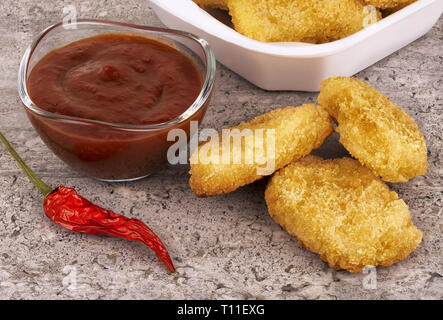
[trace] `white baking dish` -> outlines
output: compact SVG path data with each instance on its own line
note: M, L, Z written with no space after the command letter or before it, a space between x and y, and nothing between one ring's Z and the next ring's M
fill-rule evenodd
M164 24L171 28L187 31L207 40L212 47L217 59L226 66L261 88L268 90L318 91L320 81L334 75L341 76L351 76L401 48L428 32L440 16L443 10L443 0L420 0L393 14L357 33L340 40L324 44L280 43L264 43L247 38L216 19L198 6L191 0L150 0L150 5Z

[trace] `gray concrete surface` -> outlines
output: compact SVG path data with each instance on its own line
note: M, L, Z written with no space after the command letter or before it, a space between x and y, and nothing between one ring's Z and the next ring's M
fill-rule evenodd
M443 299L441 238L442 234L442 172L443 72L443 18L439 21L427 35L358 74L357 78L369 81L412 115L424 133L429 149L429 169L426 175L406 183L390 185L410 207L414 223L424 232L423 242L406 260L387 268L377 268L377 285L374 289L364 285L368 275L332 270L314 254L299 247L296 240L274 223L268 215L263 196L266 181L262 180L228 195L203 199L195 198L188 185L188 166L170 166L148 178L138 182L114 184L98 182L75 172L52 154L40 140L25 116L16 90L16 76L21 56L35 34L48 25L62 19L64 5L76 5L80 17L102 18L158 26L162 25L144 1L127 0L75 1L59 1L3 0L0 4L0 127L28 163L48 184L73 186L92 201L147 222L167 245L177 268L176 274L169 274L151 251L140 244L122 240L74 233L60 228L45 217L41 204L42 198L19 170L11 158L0 147L0 299L358 299ZM316 101L316 94L295 92L264 92L222 66L218 65L216 90L203 125L217 129L235 124L277 107ZM346 154L332 135L318 153L331 157Z

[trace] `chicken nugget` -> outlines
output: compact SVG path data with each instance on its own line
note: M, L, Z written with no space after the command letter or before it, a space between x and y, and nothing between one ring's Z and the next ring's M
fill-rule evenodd
M407 205L377 177L370 170L351 158L325 160L311 155L290 164L276 173L270 181L265 192L265 197L270 216L288 232L298 238L300 245L317 254L334 269L345 269L351 272L361 272L365 266L389 266L407 257L421 243L422 233L413 225Z
M338 123L336 131L340 133L340 142L349 152L363 164L371 169L385 181L396 182L405 182L416 176L425 174L427 170L427 147L422 133L412 118L396 104L368 84L353 78L341 77L334 77L322 82L318 101Z
M200 6L204 8L219 8L225 10L229 9L228 8L227 6L228 0L192 0Z
M367 5L371 5L377 8L384 9L397 7L403 5L403 7L412 3L416 1L416 0L367 0L363 0L363 2Z
M333 129L329 115L323 108L310 104L306 104L299 107L289 107L277 109L257 117L251 121L223 131L198 147L191 156L190 185L197 196L207 196L228 193L265 176L269 175L292 161L308 154L314 149L319 147L326 138L332 133Z
M327 1L309 0L229 0L228 5L230 14L235 28L239 33L256 40L267 42L287 42L292 41L314 43L323 43L340 39L359 31L370 24L380 20L381 14L374 8L365 7L360 0L331 0Z

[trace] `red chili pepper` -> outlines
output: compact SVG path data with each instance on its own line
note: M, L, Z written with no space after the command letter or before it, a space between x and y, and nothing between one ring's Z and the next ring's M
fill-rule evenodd
M43 206L45 214L54 222L67 229L78 232L99 235L107 235L140 242L151 248L172 273L175 271L172 261L165 247L160 240L144 223L137 219L131 219L100 207L94 204L77 194L74 189L61 186L53 189L44 183L25 163L6 139L0 131L0 139L31 181L45 197Z

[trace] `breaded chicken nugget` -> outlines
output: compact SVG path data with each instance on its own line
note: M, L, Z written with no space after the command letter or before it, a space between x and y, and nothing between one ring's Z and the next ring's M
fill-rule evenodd
M298 238L300 244L309 250L316 253L334 269L345 269L351 272L361 272L365 266L389 266L403 259L416 249L422 238L422 233L413 225L407 205L377 177L368 169L355 160L348 158L325 160L315 156L307 156L287 166L275 174L269 183L265 192L265 198L271 217L288 232Z
M359 31L369 24L374 23L382 17L377 10L369 10L360 0L330 0L326 1L312 0L229 0L228 5L230 14L235 28L239 33L256 40L267 42L287 42L291 41L315 43L322 43L340 39Z
M404 182L418 175L424 174L427 170L427 148L423 135L414 120L397 105L368 84L353 78L335 77L322 82L318 101L338 123L337 131L340 135L340 141L347 150L363 164L370 168L385 181L396 182Z
M417 0L410 1L412 0L363 0L364 4L371 5L377 8L384 9L388 8L392 8L403 5L405 6L411 4L411 3L416 1Z
M218 8L226 10L229 8L227 6L228 0L192 0L200 6L204 8Z
M207 196L228 193L278 170L292 161L308 154L314 149L319 147L322 143L333 131L330 117L323 108L310 104L306 104L299 107L288 107L274 110L268 113L259 116L247 123L243 123L233 128L226 130L213 137L207 142L199 146L191 156L190 185L197 196Z

